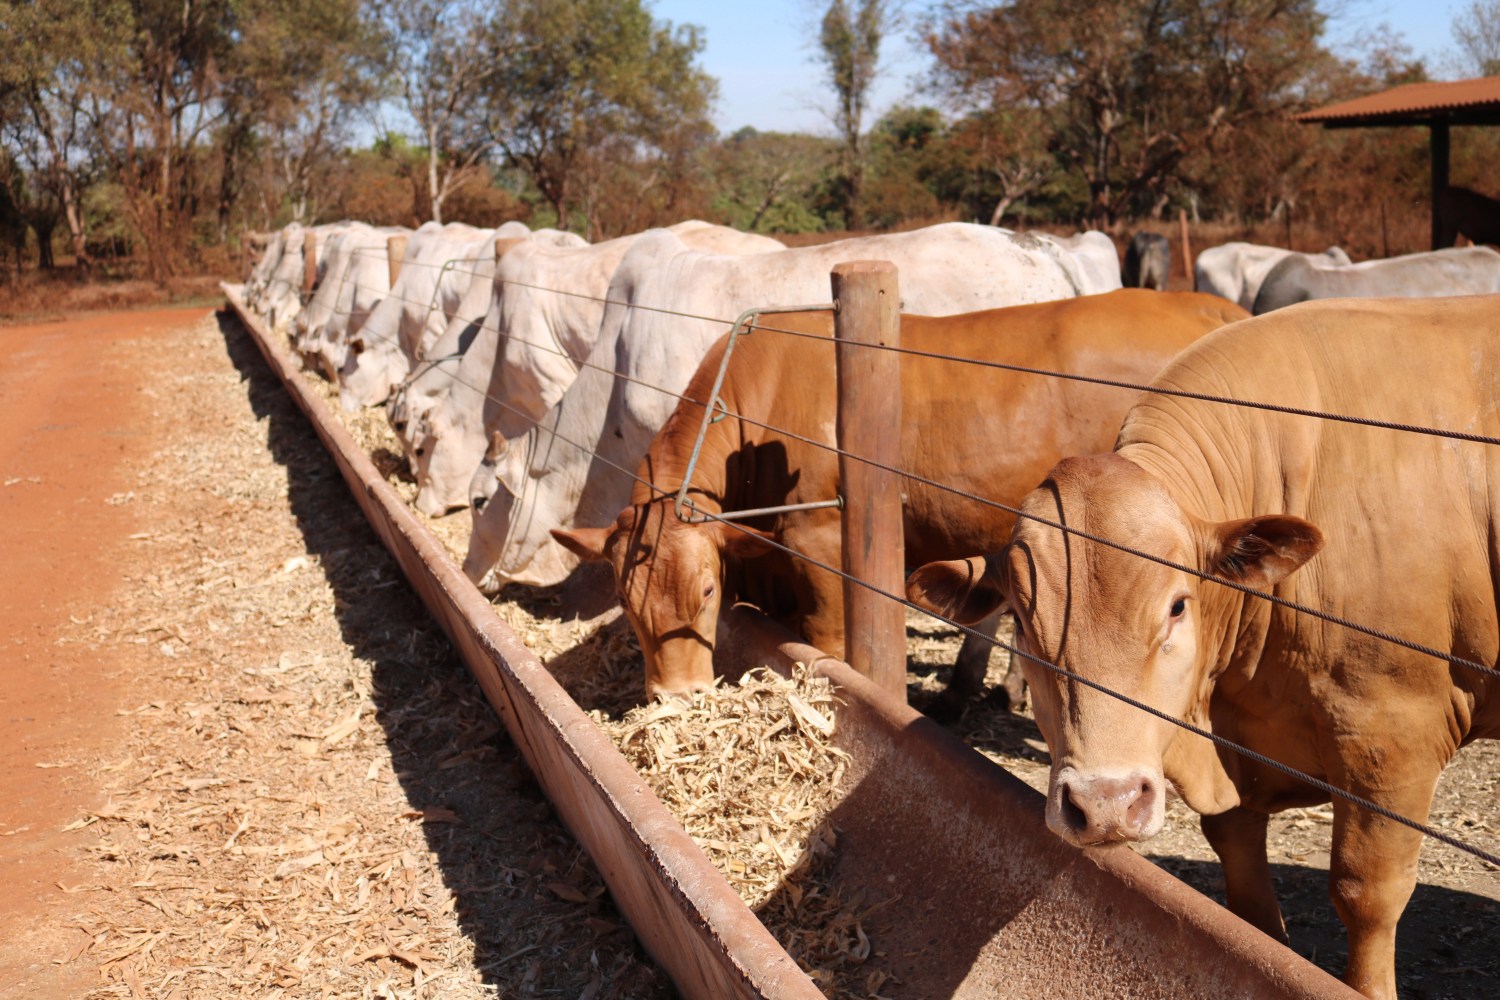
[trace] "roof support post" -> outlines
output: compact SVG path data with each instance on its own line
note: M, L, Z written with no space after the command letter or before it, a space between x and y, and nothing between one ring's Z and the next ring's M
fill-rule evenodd
M1443 231L1440 209L1443 191L1449 186L1450 128L1448 120L1433 119L1430 123L1431 181L1431 233L1432 249L1440 249Z

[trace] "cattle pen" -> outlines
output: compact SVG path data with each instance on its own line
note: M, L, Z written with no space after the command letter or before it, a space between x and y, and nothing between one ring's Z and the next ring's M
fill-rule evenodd
M899 912L865 927L886 952L902 995L994 995L1002 983L1010 996L1349 995L1342 985L1132 853L1067 849L1042 826L1040 796L970 751L951 735L843 665L795 643L749 611L736 609L726 624L742 657L780 664L809 660L838 687L842 699L837 738L854 762L836 813L841 845L841 878L900 896ZM647 948L687 996L815 996L821 994L738 898L602 734L498 618L306 383L283 346L227 287L231 303L330 451L356 498L436 619L455 642L566 822L598 862L614 897ZM895 941L918 943L911 954L895 955ZM1212 964L1191 957L1214 954Z

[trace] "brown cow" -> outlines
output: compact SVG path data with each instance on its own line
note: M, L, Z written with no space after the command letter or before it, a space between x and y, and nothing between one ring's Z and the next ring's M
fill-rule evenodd
M1452 655L1493 665L1500 645L1496 588L1500 575L1500 452L1482 444L1152 393L1130 410L1113 453L1064 460L1024 502L1023 512L1371 626ZM1329 623L1031 519L1021 518L998 556L923 567L907 581L912 599L968 622L989 613L1002 599L1016 610L1021 644L1034 655L1411 818L1425 820L1438 774L1462 744L1500 734L1500 703L1493 679L1470 669ZM1154 383L1159 387L1494 436L1500 432L1500 296L1439 300L1344 300L1302 304L1219 331L1185 350ZM1230 908L1274 937L1286 938L1265 855L1268 813L1328 801L1316 788L1027 661L1037 719L1053 755L1046 822L1058 835L1078 845L1145 839L1161 828L1167 781L1202 818L1203 831L1223 862ZM1394 942L1397 921L1414 887L1421 834L1335 798L1329 891L1350 936L1346 982L1373 997L1395 997Z
M640 484L613 527L553 531L554 536L583 558L608 558L645 656L648 694L682 692L710 685L717 610L725 600L746 600L783 621L831 655L843 655L842 580L760 543L763 534L831 566L840 563L840 522L837 510L789 513L739 527L714 523L690 525L674 516L671 504ZM1133 395L1129 390L908 355L901 362L903 402L902 469L1012 506L1051 464L1080 446L1107 447ZM728 418L711 424L691 494L701 509L718 512L829 500L838 493L838 464L833 451L797 440L794 435L835 444L834 353L830 313L774 317L767 325L815 333L822 340L761 331L738 342L721 393ZM1146 381L1182 348L1214 328L1247 315L1242 309L1215 296L1127 291L941 318L902 317L902 346L922 351L1130 381ZM904 484L906 553L913 564L963 554L1004 540L1014 515L911 480ZM702 405L683 401L654 440L638 474L664 491L677 491L702 419ZM954 716L982 685L989 644L973 642L936 714ZM690 400L706 400L725 348L723 338L707 354L685 393ZM976 407L977 399L994 400L995 407Z

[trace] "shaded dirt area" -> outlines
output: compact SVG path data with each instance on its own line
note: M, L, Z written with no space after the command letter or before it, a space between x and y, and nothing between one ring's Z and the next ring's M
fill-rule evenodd
M593 865L561 827L488 707L373 536L314 436L234 321L203 312L90 319L93 338L44 327L0 329L0 406L15 431L0 444L7 557L0 637L6 648L1 765L8 794L0 803L0 884L24 905L0 908L0 996L667 997L671 992L611 907Z

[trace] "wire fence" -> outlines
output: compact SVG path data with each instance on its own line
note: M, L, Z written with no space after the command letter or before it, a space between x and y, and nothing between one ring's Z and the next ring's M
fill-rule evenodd
M871 466L958 497L1187 574L1286 609L1488 677L1500 677L1496 668L1198 569L962 489L843 450L837 446L726 408L719 399L698 399L625 374L610 366L571 356L558 345L524 340L485 322L487 316L465 317L450 315L448 319L569 360L579 369L590 368L701 408L721 407L723 416ZM893 594L774 539L760 537L761 542L856 586L941 622L964 635L982 641L1210 742L1218 747L1275 770L1335 798L1413 830L1500 869L1500 856L1196 725L1162 711L1010 643L919 607L903 595ZM892 346L860 345L916 357L1091 384L1137 392L1179 397L1216 405L1232 406L1484 445L1500 445L1500 439L1451 429L1421 426L1165 388L1078 373L1064 372ZM469 382L457 367L447 373L452 380L560 442L648 489L654 502L675 499L678 489L665 489L603 455L588 443L569 439L544 422L491 392L488 386ZM487 279L506 285L731 327L737 320L687 312L454 268L450 262L423 265L454 274ZM752 320L746 330L836 342L831 338ZM723 515L698 508L695 513L728 529L750 534L752 530ZM436 295L429 303L397 296L404 305L435 310ZM362 289L391 296L391 291L363 285ZM462 357L452 353L435 360L434 364Z

